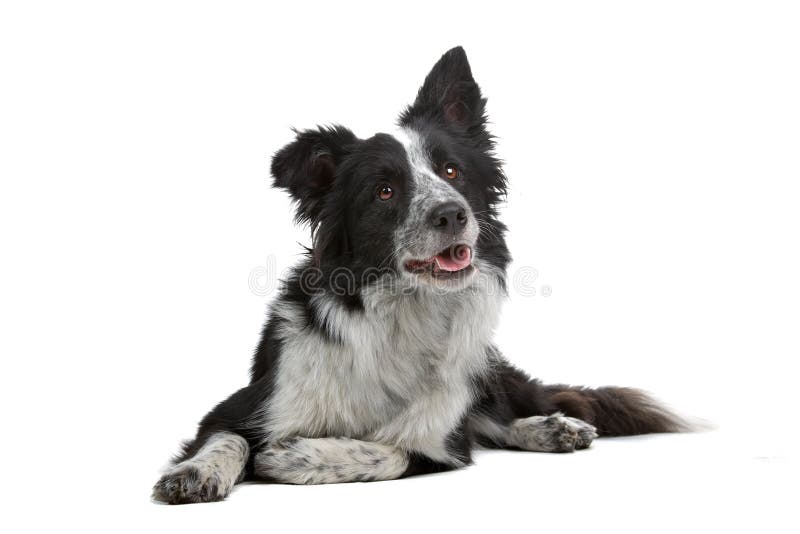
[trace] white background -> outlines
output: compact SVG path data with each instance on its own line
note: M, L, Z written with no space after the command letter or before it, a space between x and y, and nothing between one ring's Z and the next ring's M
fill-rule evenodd
M797 415L795 362L800 354L800 209L800 39L798 9L789 2L529 2L522 4L405 1L344 7L342 2L260 4L188 2L72 3L4 2L0 10L0 288L3 530L155 531L406 531L465 528L524 531L688 531L729 526L787 531L795 528ZM293 225L288 197L268 187L269 156L292 138L289 128L341 122L363 137L387 130L441 53L458 43L465 47L484 94L512 188L504 212L516 271L535 268L537 296L512 293L497 338L509 359L546 381L641 386L678 409L715 422L719 430L700 434L600 440L590 450L566 456L485 451L471 468L455 473L384 483L314 487L240 486L226 503L171 508L150 503L148 495L160 469L212 405L246 383L248 366L271 295L253 291L248 277L268 264L281 271L297 260L308 232Z

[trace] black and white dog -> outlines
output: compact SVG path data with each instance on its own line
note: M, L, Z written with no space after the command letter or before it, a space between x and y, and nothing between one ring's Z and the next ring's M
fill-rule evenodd
M612 387L596 389L541 384L507 362L491 339L506 292L506 270L510 259L497 209L506 191L506 180L486 126L485 101L473 77L463 48L450 49L430 71L413 104L400 115L397 130L362 139L340 126L298 132L295 140L275 154L271 168L275 185L288 191L297 203L297 219L310 224L314 241L306 259L296 267L273 304L252 364L250 383L214 408L201 422L197 434L154 487L153 499L174 504L224 500L239 480L258 480L302 484L384 480L457 468L470 464L473 445L547 452L569 452L589 447L595 437L683 430L683 422L637 390Z

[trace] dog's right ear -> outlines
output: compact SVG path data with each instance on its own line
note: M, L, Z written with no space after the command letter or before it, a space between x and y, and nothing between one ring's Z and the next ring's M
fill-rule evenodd
M341 126L319 127L314 130L296 131L296 139L277 152L272 159L271 170L274 186L287 190L297 203L297 220L305 222L316 223L321 209L321 200L330 189L336 177L338 167L351 149L357 138L350 130Z

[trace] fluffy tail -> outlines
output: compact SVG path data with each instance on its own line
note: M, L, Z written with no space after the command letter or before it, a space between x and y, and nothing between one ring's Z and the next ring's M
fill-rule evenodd
M581 419L595 426L600 436L625 436L652 433L683 432L692 431L694 427L644 392L636 389L620 387L602 387L596 389L563 385L543 385L543 391L546 399L560 411L569 416Z

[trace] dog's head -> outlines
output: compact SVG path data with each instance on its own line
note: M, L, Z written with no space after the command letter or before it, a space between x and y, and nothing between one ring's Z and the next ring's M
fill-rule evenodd
M509 259L503 237L504 227L497 219L496 207L505 193L505 179L498 160L493 156L493 140L486 128L485 103L462 47L449 50L434 66L419 91L414 103L400 115L396 130L359 140L348 128L336 126L298 132L295 140L275 154L271 167L275 186L288 190L297 204L297 219L311 224L314 237L312 254L323 273L346 269L358 283L371 271L393 276L415 285L426 285L455 290L468 286L481 266L503 272Z

